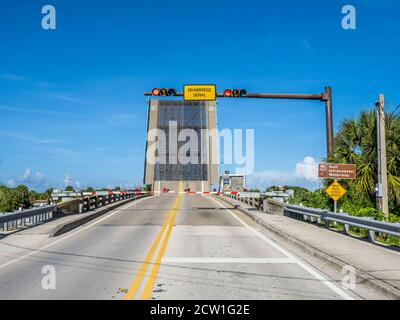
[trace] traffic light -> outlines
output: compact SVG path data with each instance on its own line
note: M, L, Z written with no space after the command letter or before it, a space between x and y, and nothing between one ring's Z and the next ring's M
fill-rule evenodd
M232 97L232 90L230 89L226 89L224 92L224 97Z
M168 96L176 96L177 94L177 93L175 89L169 89L168 92Z
M224 97L231 98L231 97L236 98L242 98L247 97L247 91L244 89L226 89L224 92Z
M163 96L168 96L168 90L164 88L160 89L160 94L158 95Z
M164 88L158 89L160 88L154 88L152 91L152 96L176 96L177 94L176 90L171 88L170 89Z

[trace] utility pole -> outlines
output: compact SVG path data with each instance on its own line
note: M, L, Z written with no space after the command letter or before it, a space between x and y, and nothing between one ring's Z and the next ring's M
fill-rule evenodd
M70 183L70 176L68 172L66 175L65 173L64 179L65 187L66 189L69 185Z
M384 103L384 95L380 93L379 99L375 104L377 111L377 169L378 173L377 177L376 196L376 204L377 210L383 212L388 219L389 208L388 210L388 194L387 171L386 144L385 124Z

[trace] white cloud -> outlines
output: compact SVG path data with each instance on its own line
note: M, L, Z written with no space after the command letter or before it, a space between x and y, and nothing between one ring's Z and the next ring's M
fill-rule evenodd
M21 180L21 181L25 181L31 179L32 175L30 169L28 169L30 168L26 169Z
M253 187L258 188L264 188L268 186L275 185L282 185L286 184L290 181L292 181L296 178L295 174L291 172L275 171L264 171L262 172L256 172L251 175L247 176L247 186L251 188Z
M302 161L297 163L293 171L270 171L256 172L251 175L247 176L247 188L258 188L264 190L269 186L278 185L295 185L305 187L310 189L314 189L318 187L319 181L317 171L318 165L316 161L313 157L307 156Z
M314 158L309 156L306 156L303 161L296 164L296 167L295 172L297 177L306 179L308 181L318 181L318 165Z
M45 182L46 178L44 174L40 172L35 173L37 174L32 174L30 168L27 168L22 176L19 181L22 183L33 184L41 184Z
M27 168L21 176L17 178L12 178L7 181L7 185L11 187L14 187L21 184L25 185L29 188L36 189L40 189L44 186L45 186L47 182L47 178L44 174L40 172L32 173L30 168Z

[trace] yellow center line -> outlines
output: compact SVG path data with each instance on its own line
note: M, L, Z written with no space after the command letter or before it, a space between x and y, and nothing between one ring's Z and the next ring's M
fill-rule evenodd
M183 193L184 190L183 185L183 181L179 181L178 184L178 189L179 193Z
M176 212L176 209L179 204L180 200L180 196L174 201L173 205L169 211L161 230L157 236L157 237L152 245L143 262L140 266L131 285L128 290L127 294L122 298L125 300L132 300L136 294L137 291L147 270L155 252L159 244L166 229L171 216L173 215L173 212Z
M161 262L167 247L168 241L172 231L173 226L180 200L182 196L178 196L178 202L175 206L173 212L172 218L170 220L168 229L160 248L159 252L148 279L145 285L144 289L140 298L142 300L149 300L151 297L153 287L158 274L159 269L161 265Z

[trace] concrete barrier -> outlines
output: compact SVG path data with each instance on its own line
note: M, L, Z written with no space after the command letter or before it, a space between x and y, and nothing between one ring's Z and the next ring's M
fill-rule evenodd
M284 213L284 204L281 202L275 200L269 199L264 199L263 206L263 212L270 214L277 215L283 215Z
M62 202L57 205L58 208L57 213L61 215L73 214L77 214L83 212L81 211L80 210L80 203L81 199L73 199L66 201Z

